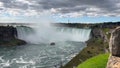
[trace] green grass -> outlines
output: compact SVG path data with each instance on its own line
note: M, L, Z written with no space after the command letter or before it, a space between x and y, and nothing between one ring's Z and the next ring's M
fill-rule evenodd
M101 54L99 55L94 57L87 60L79 65L78 66L77 68L106 68L106 65L108 60L109 54Z

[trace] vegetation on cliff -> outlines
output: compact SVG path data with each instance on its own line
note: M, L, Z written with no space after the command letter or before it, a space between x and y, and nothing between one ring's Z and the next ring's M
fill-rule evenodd
M104 46L104 42L100 39L90 39L87 43L87 47L85 48L78 54L69 62L63 67L61 68L73 68L74 65L75 67L86 60L90 58L99 54L104 54L105 52Z

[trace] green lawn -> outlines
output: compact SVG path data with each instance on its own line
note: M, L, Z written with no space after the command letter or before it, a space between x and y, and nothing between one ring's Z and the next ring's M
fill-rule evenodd
M99 55L94 57L87 60L79 65L78 66L77 68L106 68L106 65L108 60L109 54L101 54Z

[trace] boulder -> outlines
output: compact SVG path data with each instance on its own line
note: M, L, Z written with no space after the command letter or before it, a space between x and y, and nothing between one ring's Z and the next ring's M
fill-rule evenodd
M107 67L105 68L120 68L120 57L112 56L112 54L109 58L109 60L107 64Z
M110 56L108 61L107 66L106 68L120 68L120 27L118 27L114 30L112 31L114 32L112 32L109 44L110 52Z
M110 51L113 57L114 56L120 57L120 27L118 27L114 30L112 31L114 32L112 32L109 45Z

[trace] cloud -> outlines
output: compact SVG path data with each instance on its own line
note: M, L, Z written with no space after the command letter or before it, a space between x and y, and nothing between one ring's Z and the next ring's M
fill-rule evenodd
M12 15L22 15L29 16L38 15L44 12L49 12L55 15L58 15L62 17L72 17L87 16L120 16L119 11L120 13L120 0L0 0L0 11L4 13L4 12L8 13Z

